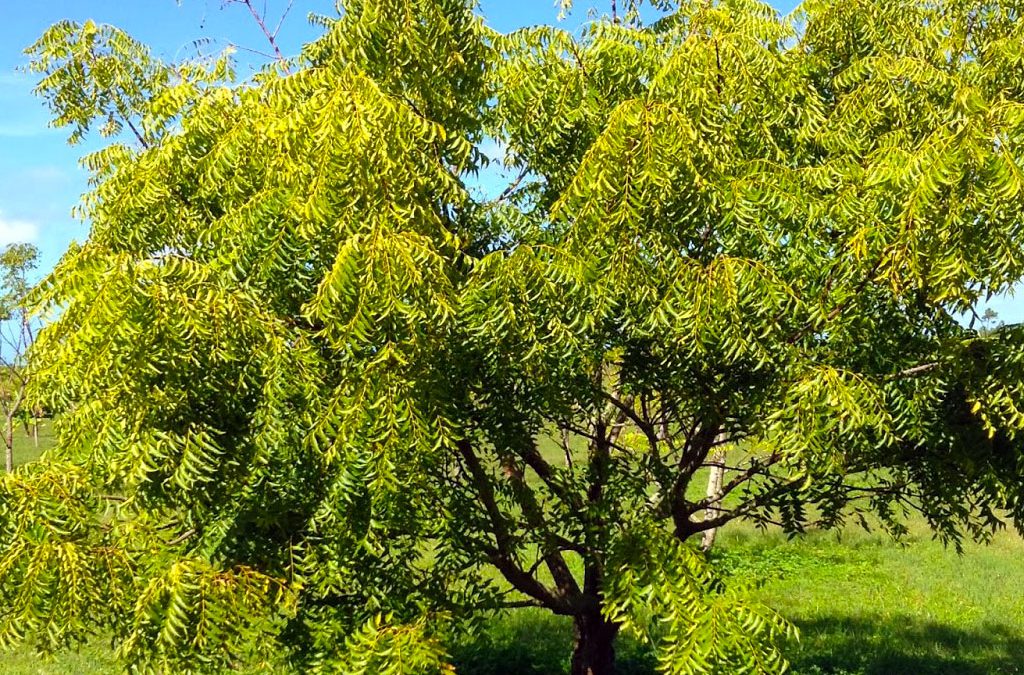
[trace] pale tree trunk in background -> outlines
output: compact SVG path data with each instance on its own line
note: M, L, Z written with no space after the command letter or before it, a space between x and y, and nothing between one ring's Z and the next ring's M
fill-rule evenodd
M566 466L570 471L573 469L573 462L570 431L562 426L560 429L560 440L564 455Z
M4 442L6 447L5 466L7 472L12 472L14 465L13 449L14 427L12 416L7 416L5 421L4 436Z
M4 441L6 448L6 458L5 467L8 472L13 470L14 462L13 453L14 435L16 418L20 410L25 398L26 382L23 378L17 383L18 389L11 399L4 402L4 409L3 409L5 424L3 431Z
M724 447L720 446L709 459L710 471L707 488L706 496L709 507L705 510L704 519L709 520L719 515L718 509L721 505L721 493L725 469L726 453ZM717 533L717 528L712 528L704 531L701 546L704 551L710 550L714 545Z
M40 419L33 408L28 414L22 418L24 427L26 434L32 438L34 447L38 449L38 434Z

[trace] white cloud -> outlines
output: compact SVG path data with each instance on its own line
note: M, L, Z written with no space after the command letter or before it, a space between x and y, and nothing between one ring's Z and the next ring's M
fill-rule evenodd
M7 218L0 212L0 246L5 246L12 243L32 242L36 239L39 233L39 229L38 225L29 221Z

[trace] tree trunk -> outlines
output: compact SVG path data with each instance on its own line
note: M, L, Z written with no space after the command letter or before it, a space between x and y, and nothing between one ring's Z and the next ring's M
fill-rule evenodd
M5 467L7 472L11 472L14 467L13 447L14 429L13 418L9 417L5 420L4 436L4 440L6 452L5 459Z
M605 620L598 610L575 617L574 624L575 645L572 657L571 675L614 675L615 659L614 642L620 626Z
M34 447L37 448L39 447L39 423L37 418L32 425L32 435Z
M718 510L721 505L721 494L724 472L724 465L726 458L725 449L719 449L712 457L710 463L710 472L706 495L709 508L705 510L704 519L709 520L719 515ZM704 531L701 546L704 551L712 549L716 538L717 528L711 528Z

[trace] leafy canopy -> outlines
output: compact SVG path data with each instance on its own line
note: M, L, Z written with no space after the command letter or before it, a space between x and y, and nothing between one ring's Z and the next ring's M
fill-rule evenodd
M785 666L778 640L791 631L780 618L719 584L691 538L738 517L797 531L873 511L896 533L907 509L919 509L948 540L991 532L1003 512L1020 521L1024 335L1017 325L980 333L962 318L1024 278L1024 5L1014 0L809 0L787 19L754 0L680 1L647 26L636 11L592 20L577 34L545 25L501 35L487 28L469 0L348 0L302 53L237 83L226 61L165 65L113 27L58 23L31 48L42 94L75 141L98 122L116 140L85 159L95 185L80 207L92 230L36 291L36 303L51 318L33 353L39 394L61 411L58 445L43 462L2 477L0 520L0 644L27 639L57 649L102 629L114 633L127 664L176 671L222 667L284 651L298 668L352 672L444 672L446 631L501 607L536 605L573 618L579 632L573 672L606 672L620 627L653 641L664 672L777 672ZM694 476L715 461L726 464L722 487L707 498ZM500 163L510 181L496 198L473 187Z

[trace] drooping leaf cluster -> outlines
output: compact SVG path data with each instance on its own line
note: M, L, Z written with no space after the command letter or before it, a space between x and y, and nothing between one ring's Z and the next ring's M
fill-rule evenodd
M687 675L711 672L758 673L785 671L786 662L782 652L775 646L780 636L795 637L795 628L770 609L745 600L743 587L725 588L699 552L674 539L654 533L627 532L612 549L608 564L612 571L606 593L606 614L648 642L656 642L659 664L663 672L675 675Z

